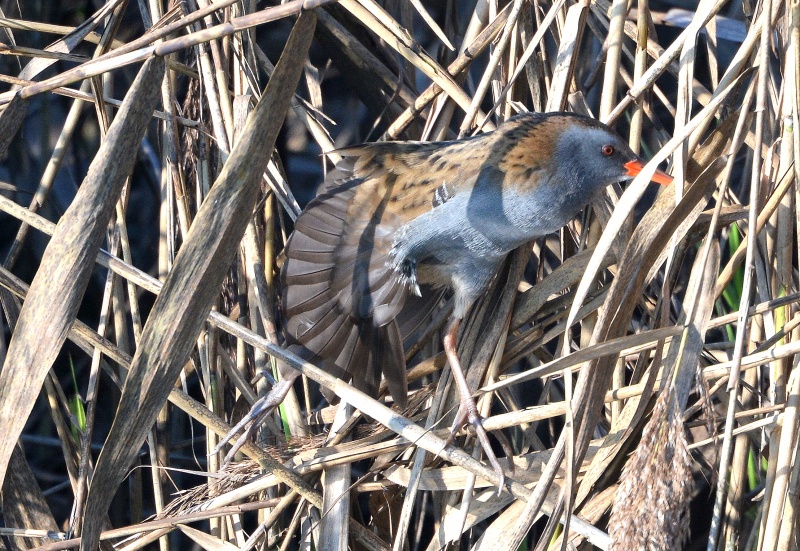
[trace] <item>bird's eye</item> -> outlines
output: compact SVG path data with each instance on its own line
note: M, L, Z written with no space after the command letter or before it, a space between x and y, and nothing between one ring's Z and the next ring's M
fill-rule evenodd
M615 148L613 146L609 145L604 145L602 148L602 153L606 156L610 156L615 152Z

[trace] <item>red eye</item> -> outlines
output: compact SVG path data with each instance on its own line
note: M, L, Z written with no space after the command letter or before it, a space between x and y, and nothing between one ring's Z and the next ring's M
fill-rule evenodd
M602 148L602 153L607 156L611 156L615 151L614 147L610 145L604 145Z

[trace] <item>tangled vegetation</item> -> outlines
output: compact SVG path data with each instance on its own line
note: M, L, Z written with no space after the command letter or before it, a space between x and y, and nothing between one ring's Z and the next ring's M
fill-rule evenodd
M652 0L353 0L109 2L79 6L39 1L2 3L0 165L0 478L1 544L12 549L297 549L527 549L799 549L800 301L797 164L800 153L800 1L790 0L672 2ZM515 251L461 327L459 354L489 430L504 434L511 446L494 451L515 466L502 493L469 430L446 444L458 401L441 347L441 328L452 306L447 295L406 346L411 394L402 412L386 396L375 400L284 349L278 287L281 251L294 221L344 147L368 141L452 139L488 130L521 111L573 111L607 122L650 164L632 183L614 187L561 230ZM270 388L282 364L305 375L281 407L258 425L229 463L217 444ZM674 177L673 185L658 191L647 180L658 165ZM322 398L320 385L341 400L334 406Z

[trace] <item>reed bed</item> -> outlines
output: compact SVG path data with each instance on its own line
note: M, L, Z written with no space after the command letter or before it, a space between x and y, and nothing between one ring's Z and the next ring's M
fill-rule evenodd
M112 0L57 26L51 20L69 8L43 2L3 3L0 145L5 160L0 168L0 306L1 545L11 549L408 549L799 549L800 356L798 166L800 155L800 3L796 0L665 2L646 0L403 1L348 0L129 2ZM489 431L503 431L512 448L494 450L515 465L502 492L468 430L446 443L457 401L440 342L449 297L407 347L412 391L406 411L367 396L282 348L278 274L281 249L302 206L339 157L336 148L366 141L451 139L487 130L524 110L579 112L611 124L650 164L632 183L615 187L562 230L515 251L462 328L459 352ZM212 450L269 387L280 363L301 370L304 381L229 462ZM658 164L675 177L674 185L659 191L647 182ZM319 384L339 397L337 406L320 398Z

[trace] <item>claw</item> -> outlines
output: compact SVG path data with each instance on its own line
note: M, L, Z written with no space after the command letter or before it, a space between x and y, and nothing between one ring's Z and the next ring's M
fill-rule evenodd
M470 397L467 402L462 398L458 413L451 428L451 432L447 441L448 445L452 443L459 429L467 424L471 425L475 433L476 438L483 449L488 460L499 477L498 491L498 495L500 495L505 484L505 474L497 458L492 449L489 441L488 434L483 425L483 418L478 412L474 400Z
M223 438L209 455L216 454L241 431L243 431L232 446L231 450L226 454L223 463L228 463L247 441L255 429L261 425L266 417L276 407L281 404L288 393L297 376L285 378L273 386L270 392L255 403L247 414Z

